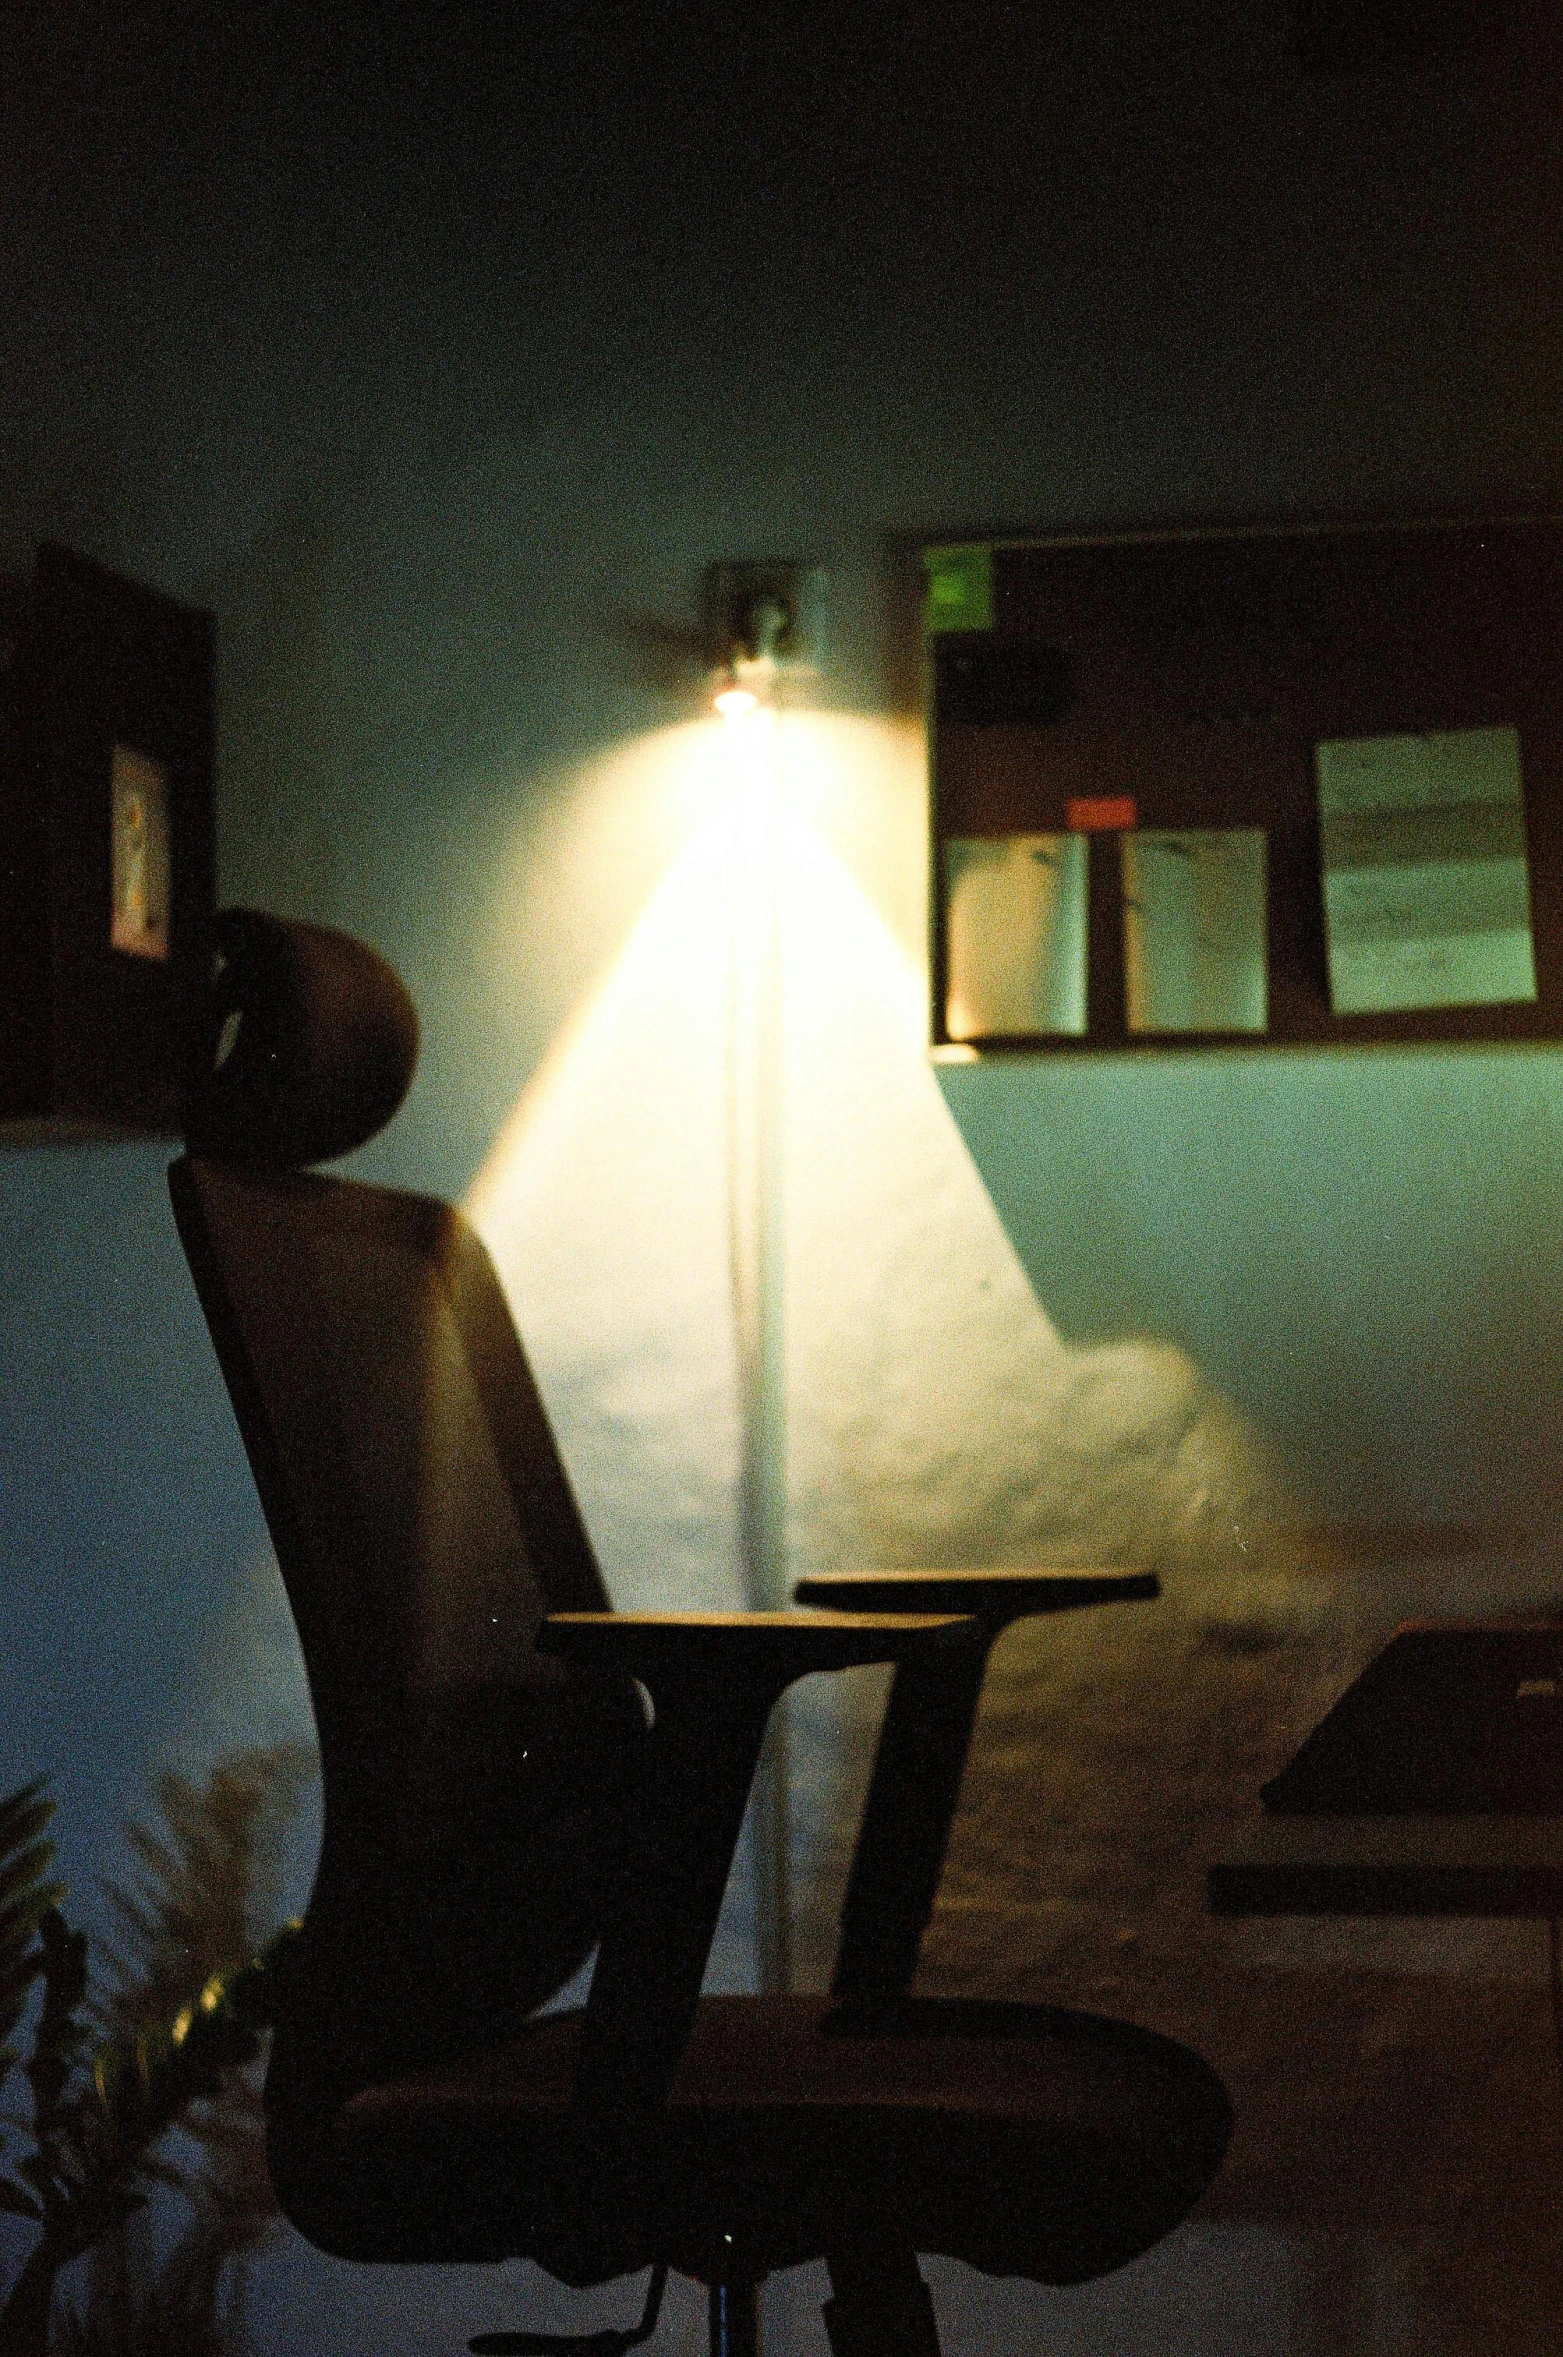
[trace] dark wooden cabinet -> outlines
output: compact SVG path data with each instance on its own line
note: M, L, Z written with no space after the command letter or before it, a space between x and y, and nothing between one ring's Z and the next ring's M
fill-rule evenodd
M31 579L7 590L0 675L0 1143L55 1142L176 1131L186 1044L185 1012L206 959L213 899L214 642L211 618L56 546L42 547Z

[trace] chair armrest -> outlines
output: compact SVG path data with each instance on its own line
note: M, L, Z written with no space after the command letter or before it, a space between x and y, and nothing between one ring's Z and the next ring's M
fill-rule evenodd
M988 1651L1005 1628L1020 1618L1122 1601L1154 1599L1161 1592L1155 1574L1138 1570L1068 1568L820 1573L797 1583L798 1598L901 1612L914 1602L971 1612L983 1633L979 1645L944 1661L909 1659L898 1665L888 1700L842 1909L833 1991L843 2002L871 2007L891 2002L911 1988L922 1937L933 1912L979 1704Z
M1141 1570L1065 1569L992 1569L853 1571L812 1574L797 1583L793 1593L800 1604L874 1613L964 1612L984 1620L994 1635L1017 1619L1121 1601L1152 1600L1161 1594L1156 1574Z
M538 1635L539 1648L581 1668L617 1672L642 1681L655 1709L646 1758L608 1906L587 2008L574 2102L588 2115L658 2107L688 2035L771 1708L785 1687L803 1675L873 1662L927 1661L986 1649L980 1623L963 1616L826 1613L686 1614L566 1614L549 1615Z
M539 1649L584 1667L619 1671L644 1682L660 1705L664 1692L671 1701L684 1686L765 1686L773 1702L786 1685L805 1675L873 1663L901 1662L958 1630L971 1634L971 1612L923 1606L910 1610L852 1610L721 1613L560 1613L547 1616L538 1635Z

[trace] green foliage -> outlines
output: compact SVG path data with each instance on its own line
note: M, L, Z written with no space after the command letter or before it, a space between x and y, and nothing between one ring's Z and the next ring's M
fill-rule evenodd
M39 1779L0 1802L0 2085L9 2077L19 2058L12 2043L41 1967L40 1926L63 1894L62 1886L50 1877L55 1845L46 1837L54 1806ZM32 2198L9 2174L0 2175L0 2207L27 2216L36 2214Z
M160 2263L153 2258L147 2237L123 2232L108 2239L95 2251L83 2304L57 2315L48 2345L57 2357L211 2357L241 2357L245 2346L242 2289L226 2281L228 2256L208 2232L199 2214Z
M280 1839L317 1764L313 1752L294 1744L244 1752L219 1762L200 1788L175 1772L160 1777L156 1791L161 1824L130 1821L125 1836L134 1865L133 1878L105 1886L114 1934L102 1953L93 2009L100 2031L116 2045L172 2022L184 2007L195 2004L210 1979L258 1952L276 1924Z
M0 2023L13 2038L42 1980L24 2072L31 2094L31 2149L0 2185L0 2203L40 2228L33 2249L0 2314L0 2353L43 2351L54 2276L93 2249L82 2307L58 2320L52 2348L120 2357L227 2357L241 2347L242 2260L262 2242L276 2215L265 2163L256 2061L268 2015L269 1977L285 1932L257 1954L275 1915L280 1838L313 1766L313 1755L289 1745L240 1755L219 1765L202 1788L172 1774L159 1783L160 1823L128 1827L135 1877L107 1889L115 1936L90 1987L85 1936L67 1929L46 1876L53 1850L43 1837L51 1806L37 1783L0 1805ZM160 2261L139 2212L156 2185L177 2188L189 2205L187 2224ZM177 2126L195 2162L171 2152L169 2132Z

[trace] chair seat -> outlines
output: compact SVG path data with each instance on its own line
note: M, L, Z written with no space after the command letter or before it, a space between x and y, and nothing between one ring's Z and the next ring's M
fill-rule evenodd
M589 2129L569 2112L582 2016L544 2017L516 2038L441 2068L359 2091L305 2139L274 2116L271 2163L282 2205L312 2240L355 2259L532 2257L567 2283L597 2282L665 2256L682 2272L707 2277L738 2248L755 2273L806 2261L891 2221L917 2251L948 2253L986 2271L1063 2284L1094 2277L1139 2255L1182 2218L1221 2164L1231 2117L1221 2082L1192 2051L1121 2021L1043 2007L914 1999L865 2019L820 1998L703 1999L665 2111L613 2134Z

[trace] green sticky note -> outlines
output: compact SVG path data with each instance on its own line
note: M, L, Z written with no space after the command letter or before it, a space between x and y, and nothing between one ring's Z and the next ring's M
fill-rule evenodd
M925 631L930 635L942 632L991 630L993 626L993 551L989 543L927 549L924 554L927 589L924 613Z

